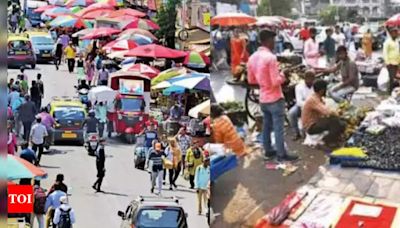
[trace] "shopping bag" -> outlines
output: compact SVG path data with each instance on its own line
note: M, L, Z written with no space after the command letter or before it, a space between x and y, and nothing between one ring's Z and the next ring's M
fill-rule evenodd
M183 174L184 179L188 181L190 178L190 173L188 169L186 169L188 168L184 169L184 176Z
M165 158L163 158L162 162L163 160L163 165L165 169L172 169L173 168L173 164L172 161L169 160Z
M389 77L389 73L386 67L383 67L381 70L379 75L378 76L377 81L378 89L381 91L386 92L388 90L390 78Z

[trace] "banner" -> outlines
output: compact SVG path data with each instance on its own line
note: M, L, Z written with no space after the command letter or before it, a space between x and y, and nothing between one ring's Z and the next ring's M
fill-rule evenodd
M208 13L204 13L203 16L203 24L207 26L210 26L210 22L211 16L209 12Z

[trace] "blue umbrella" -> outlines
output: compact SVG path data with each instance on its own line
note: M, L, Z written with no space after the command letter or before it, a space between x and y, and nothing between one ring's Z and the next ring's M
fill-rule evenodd
M140 34L125 34L127 35L123 35L117 40L132 40L139 45L144 45L151 44L153 42L151 38Z
M123 62L122 60L121 65L132 64L130 63L135 63L137 58L135 57L128 57L130 58L126 58Z
M168 96L172 94L173 93L179 94L183 94L184 93L186 88L179 86L171 86L168 88L163 90L163 94L164 96Z
M189 89L194 89L210 91L211 90L210 81L210 74L198 73L189 73L184 75L183 75L172 78L166 81L168 81L173 86L178 86L183 87Z
M61 14L65 13L66 14L71 13L70 9L63 7L56 7L47 10L42 13L41 18L41 19L45 21L53 19L52 17L57 17L54 15Z

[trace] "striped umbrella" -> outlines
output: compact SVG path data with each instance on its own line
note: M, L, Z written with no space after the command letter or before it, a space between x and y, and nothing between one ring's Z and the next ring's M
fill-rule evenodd
M0 167L7 167L6 170L7 176L7 180L16 180L24 178L37 178L41 179L47 177L47 173L43 170L42 169L37 167L25 160L13 155L8 154L7 159L4 159L0 158Z
M203 68L210 64L210 60L209 59L205 54L193 51L192 51L188 53L189 54L185 57L184 64L187 65L188 67L195 68Z
M46 5L44 6L39 7L34 10L35 13L42 13L46 10L57 7L54 5Z
M75 14L79 12L83 9L81 6L75 6L70 8L71 12Z
M87 6L92 4L96 2L93 0L69 0L64 4L69 7L78 6Z
M50 19L55 18L60 15L65 14L69 14L71 13L70 9L63 7L53 7L55 8L48 9L43 12L41 16L41 19L44 20L52 20Z
M149 77L149 78L153 78L157 76L160 72L159 70L153 67L149 66L145 64L135 64L126 69L128 70L126 71L135 71L145 75Z
M92 24L91 23L87 21L76 17L70 16L60 16L53 20L50 24L50 26L55 27L66 27L73 28L71 27L80 28L91 28L92 26Z
M134 41L130 40L115 40L110 42L103 47L104 50L113 51L126 51L134 48L138 46Z
M151 38L144 35L136 34L127 34L119 37L118 40L129 40L133 41L139 45L144 45L151 44L153 42Z
M125 25L123 29L140 28L140 29L149 30L157 30L161 28L154 22L148 19L137 18L135 19L134 19L129 23Z
M122 6L124 4L123 1L124 0L95 0L99 3L106 3L113 6Z
M134 35L136 34L143 35L152 39L153 40L157 40L157 37L156 37L150 32L146 30L138 28L132 28L134 29L129 29L125 30L119 35L120 37L128 35Z

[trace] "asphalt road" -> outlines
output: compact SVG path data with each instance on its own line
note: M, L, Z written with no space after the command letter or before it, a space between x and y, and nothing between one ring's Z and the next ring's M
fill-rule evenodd
M117 214L118 210L125 210L130 201L140 195L150 195L150 178L148 173L134 168L133 159L134 146L125 144L117 138L107 140L106 153L106 173L102 187L105 193L95 193L91 186L95 182L96 178L95 158L88 156L84 147L73 145L61 145L53 146L51 152L42 156L41 164L43 169L48 172L48 178L42 181L42 186L48 190L55 179L55 176L59 173L63 173L65 177L65 183L68 185L70 194L69 199L70 205L74 208L77 221L74 227L81 228L97 228L101 227L110 228L119 227L121 221ZM73 87L76 83L76 75L68 73L66 65L61 66L60 70L56 71L54 65L45 65L39 64L35 70L26 69L29 80L35 80L37 73L41 73L45 91L45 96L42 104L47 105L53 96L75 96L75 91ZM207 221L205 215L197 215L197 206L196 195L194 191L188 189L189 183L181 178L178 181L178 189L175 191L168 190L169 186L164 186L162 196L177 196L188 215L188 223L190 228L201 228L208 227ZM20 71L17 69L9 69L8 74L8 79L15 78Z

